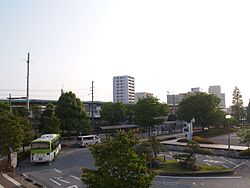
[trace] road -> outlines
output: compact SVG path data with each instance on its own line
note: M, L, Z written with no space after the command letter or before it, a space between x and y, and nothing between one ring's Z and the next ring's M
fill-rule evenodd
M210 140L217 144L226 144L227 146L228 142L228 136L227 134L225 135L223 135L215 137L209 138L209 140ZM235 133L231 133L229 136L230 136L230 143L231 145L246 146L246 144L241 144L239 140L239 138Z
M68 188L81 188L86 186L82 184L80 179L81 171L81 167L84 166L94 169L94 161L90 152L87 148L72 148L68 150L63 150L55 161L50 164L49 163L41 164L31 164L28 159L22 162L18 165L18 170L26 175L38 180L48 187L59 188L65 187ZM151 188L156 188L171 187L175 188L200 187L208 188L212 187L241 188L246 188L250 187L249 170L250 172L250 164L249 160L239 159L233 159L225 157L211 156L201 155L197 155L198 159L198 163L206 163L210 165L219 165L230 168L234 168L236 172L233 176L219 177L174 177L158 176L155 178ZM171 153L166 157L171 159Z
M85 167L89 168L94 169L94 161L92 156L90 152L87 148L72 148L69 150L65 150L61 151L60 155L51 164L47 163L31 164L28 159L21 162L18 166L19 173L23 173L27 176L32 177L32 179L37 179L39 183L49 187L57 188L58 187L86 187L82 183L80 179L81 171L81 167L85 166Z

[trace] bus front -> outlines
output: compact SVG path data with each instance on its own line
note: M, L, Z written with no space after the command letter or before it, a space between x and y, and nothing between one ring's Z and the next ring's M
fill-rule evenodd
M50 157L51 150L51 146L50 141L41 140L37 139L39 140L35 140L31 143L31 147L30 158L31 162L50 162L51 160L51 155Z

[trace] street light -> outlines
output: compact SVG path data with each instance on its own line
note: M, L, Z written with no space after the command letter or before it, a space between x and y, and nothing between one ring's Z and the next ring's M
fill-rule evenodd
M227 121L227 125L228 135L228 149L230 152L230 139L229 126L229 122L228 122L231 117L231 115L226 115L225 117Z

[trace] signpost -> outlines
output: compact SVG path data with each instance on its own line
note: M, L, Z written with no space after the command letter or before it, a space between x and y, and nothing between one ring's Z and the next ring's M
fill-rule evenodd
M15 169L17 165L17 152L13 152L12 154L11 152L11 165L14 169L14 175L15 173Z

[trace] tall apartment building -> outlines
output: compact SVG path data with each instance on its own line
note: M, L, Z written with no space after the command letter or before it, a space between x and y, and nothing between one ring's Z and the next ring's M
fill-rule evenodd
M209 86L208 91L209 94L213 94L217 96L221 101L220 102L220 106L221 108L225 108L226 107L225 104L225 93L221 93L221 86L217 85L213 85L215 86Z
M139 100L140 99L146 98L149 97L153 97L153 94L145 92L136 92L135 95L135 102L136 104Z
M129 76L125 75L127 76L117 76L113 77L113 101L114 103L121 102L125 104L133 104L135 101L135 86L134 77Z

